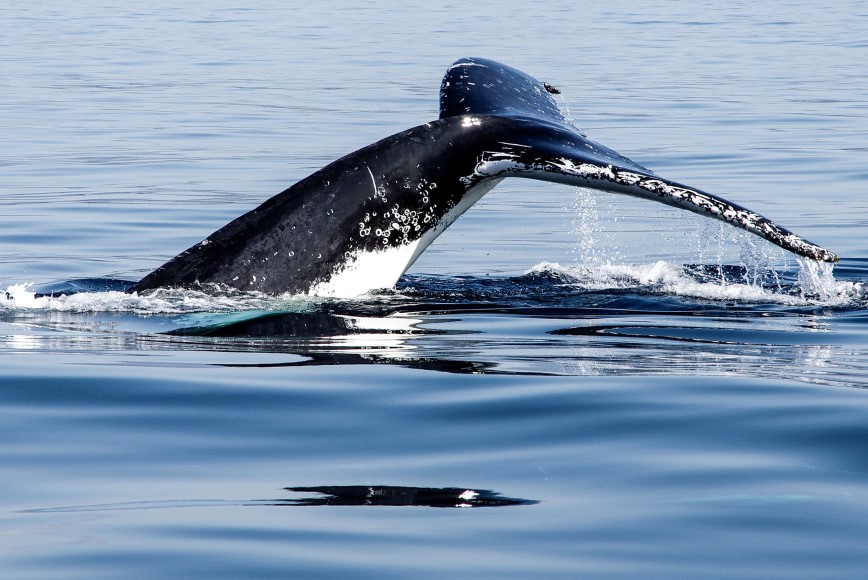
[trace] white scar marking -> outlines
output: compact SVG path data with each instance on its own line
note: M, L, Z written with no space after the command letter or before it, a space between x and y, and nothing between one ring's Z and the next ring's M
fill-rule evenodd
M372 182L374 190L374 195L377 196L378 194L378 189L374 176L370 167L366 165L366 169L367 169L370 175Z

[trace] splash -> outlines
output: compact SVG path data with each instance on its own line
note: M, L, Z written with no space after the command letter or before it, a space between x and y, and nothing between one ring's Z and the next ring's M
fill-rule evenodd
M832 274L832 265L806 260L804 266L796 273L794 282L788 283L779 271L759 277L749 268L732 266L723 268L698 266L686 266L666 261L658 261L646 264L611 264L564 266L557 263L542 262L527 270L527 275L559 278L581 291L625 291L686 297L717 301L747 303L770 303L791 306L819 306L840 307L857 305L865 301L868 291L862 282L836 281ZM775 280L773 284L767 284L769 279Z
M580 266L565 266L555 263L541 263L530 269L527 274L546 275L556 275L584 290L599 292L604 291L622 291L626 290L664 295L671 295L721 301L758 302L778 302L786 304L794 304L800 300L788 295L776 294L760 286L742 283L722 283L718 280L702 281L687 273L683 267L666 261L659 261L649 264L606 264L594 267Z
M863 282L838 281L833 277L834 264L798 257L747 232L717 221L667 208L650 207L638 200L618 201L627 208L616 209L613 203L604 203L595 191L576 187L573 205L564 209L572 210L572 231L576 240L573 248L574 264L569 266L544 262L530 269L527 274L552 274L566 278L580 288L595 291L632 289L638 291L706 299L755 303L768 302L789 305L857 306L866 300L866 289ZM619 216L634 213L633 224L619 223ZM663 253L666 259L647 260ZM642 233L638 239L629 235Z
M856 304L868 300L868 289L864 282L839 281L834 278L834 264L819 262L804 258L799 258L798 287L800 296L807 301L836 305Z
M587 188L574 188L574 197L571 205L566 205L565 210L572 214L571 225L571 233L576 237L576 242L571 252L582 264L600 265L614 261L620 261L622 256L615 248L614 240L612 235L603 231L603 221L608 218L617 223L617 213L612 202L605 202L597 192Z

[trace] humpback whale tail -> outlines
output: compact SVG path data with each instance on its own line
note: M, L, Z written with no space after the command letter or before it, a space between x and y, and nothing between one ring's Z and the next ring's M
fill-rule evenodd
M564 183L646 198L721 220L760 236L793 253L820 261L835 262L836 255L798 236L754 212L703 191L658 176L615 151L591 141L566 120L551 96L557 89L511 67L486 59L466 58L455 62L448 70L441 85L439 119L386 138L335 161L233 221L143 278L128 291L135 292L165 286L186 286L209 283L270 293L301 293L350 297L378 288L391 287L433 240L504 177L514 176Z

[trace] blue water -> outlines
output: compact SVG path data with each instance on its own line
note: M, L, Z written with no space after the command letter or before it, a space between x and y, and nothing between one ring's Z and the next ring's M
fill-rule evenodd
M0 91L0 319L0 560L4 578L189 577L863 577L868 563L868 94L868 9L860 2L575 3L517 10L501 3L315 3L302 9L282 2L208 3L93 4L58 0L6 6L0 26L4 91ZM814 267L723 225L647 202L524 180L505 180L428 249L396 289L349 301L170 291L135 297L85 280L73 296L36 297L44 284L93 278L135 280L226 222L344 153L436 117L439 81L449 63L463 55L496 58L561 88L563 108L590 136L664 175L742 203L843 257L833 270Z

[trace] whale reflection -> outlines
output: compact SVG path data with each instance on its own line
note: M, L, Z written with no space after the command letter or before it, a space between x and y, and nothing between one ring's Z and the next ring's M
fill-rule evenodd
M490 490L455 487L443 488L423 487L350 485L346 486L294 487L283 488L287 491L302 494L311 494L310 497L295 498L275 501L272 505L308 506L418 506L448 508L495 507L537 504L536 500L505 497Z

